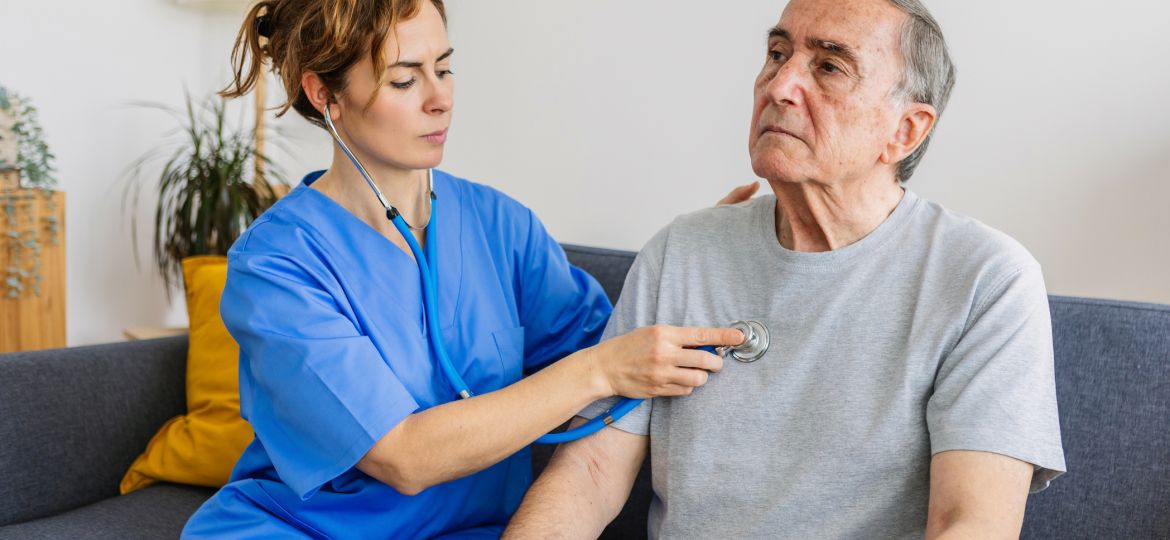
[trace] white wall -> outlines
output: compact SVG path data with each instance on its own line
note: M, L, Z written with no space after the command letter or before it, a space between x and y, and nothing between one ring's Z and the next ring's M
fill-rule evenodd
M66 311L68 344L73 345L120 340L123 327L186 325L185 305L178 290L171 304L154 270L151 248L154 198L149 196L161 163L147 169L138 215L140 266L135 264L129 217L121 208L127 166L146 151L159 145L163 134L176 125L166 114L130 105L135 101L154 101L180 106L185 86L195 96L207 96L226 83L228 54L241 16L186 8L164 0L84 1L0 0L0 84L31 98L38 110L52 152L56 155L60 188L66 192ZM287 158L285 164L300 169L309 166ZM251 105L243 103L236 110L246 112Z
M676 214L713 202L735 184L753 178L746 147L754 78L764 58L764 31L778 20L784 1L740 0L733 3L601 0L568 3L533 0L451 2L451 37L457 50L458 124L450 143L448 166L497 185L532 205L561 240L635 249ZM1169 7L1163 2L1126 0L1111 3L1049 0L926 1L943 27L959 70L957 86L928 155L909 185L919 193L1009 233L1028 247L1042 264L1052 293L1170 302L1170 53Z
M752 81L764 56L764 31L779 18L782 0L742 0L732 3L645 1L448 0L452 44L456 47L457 112L445 169L499 187L534 208L559 240L634 250L676 215L711 203L733 186L753 178L746 152ZM1170 302L1170 98L1170 34L1164 31L1170 8L1161 2L1128 0L1110 3L1053 0L929 2L946 33L959 69L959 81L932 148L910 185L921 194L1012 234L1043 263L1051 293ZM80 344L119 339L123 326L185 323L181 301L170 307L150 264L149 234L140 234L141 269L134 265L127 221L119 209L124 166L155 144L171 123L165 116L122 105L135 99L181 103L184 83L195 95L207 95L226 83L228 53L241 16L182 8L164 0L83 1L0 0L0 83L31 97L39 108L68 199L66 231L69 343ZM279 123L297 154L276 156L292 177L328 163L329 139L291 114ZM138 213L142 224L150 224L152 201L144 199Z

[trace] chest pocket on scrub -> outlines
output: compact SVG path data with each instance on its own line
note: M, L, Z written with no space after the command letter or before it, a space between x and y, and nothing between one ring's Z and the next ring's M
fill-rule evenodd
M524 359L524 339L525 331L524 326L493 331L492 335L498 352L504 377L503 385L507 386L519 380L523 371Z

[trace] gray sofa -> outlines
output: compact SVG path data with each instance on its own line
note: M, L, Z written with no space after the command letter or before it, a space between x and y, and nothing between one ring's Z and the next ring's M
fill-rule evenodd
M120 477L156 431L169 417L185 412L184 379L187 341L183 337L0 355L0 538L161 538L177 536L186 519L214 490L164 483L124 496L116 496ZM1170 538L1170 306L1052 296L1057 382L1063 436L1070 473L1028 501L1023 538L1096 539ZM570 259L599 279L612 299L616 298L634 254L566 245ZM646 466L625 509L604 533L606 538L644 538L650 490ZM534 466L538 471L546 463L551 450L538 446ZM831 520L832 515L809 518Z

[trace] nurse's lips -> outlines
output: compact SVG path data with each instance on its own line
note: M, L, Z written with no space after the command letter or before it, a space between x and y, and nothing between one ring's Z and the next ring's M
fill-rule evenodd
M436 144L440 144L444 143L447 137L447 130L446 129L434 132L422 136L422 138L431 143Z

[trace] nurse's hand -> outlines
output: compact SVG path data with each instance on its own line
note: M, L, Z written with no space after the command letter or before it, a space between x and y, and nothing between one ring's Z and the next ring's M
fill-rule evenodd
M735 204L749 200L758 190L760 185L758 181L737 187L722 199L717 202L717 205Z
M638 329L606 341L592 348L600 360L602 379L608 394L641 399L662 396L678 396L689 395L693 389L706 383L709 373L721 371L723 364L721 357L693 348L706 345L717 346L739 345L744 339L744 334L738 330L727 328L676 327L663 325L657 325Z

